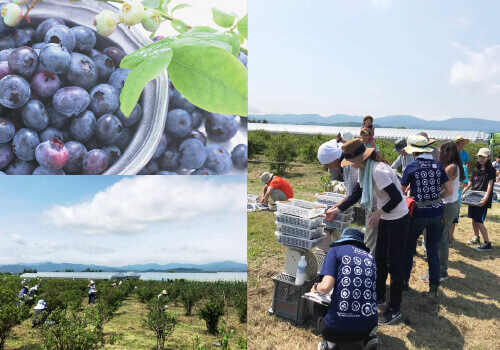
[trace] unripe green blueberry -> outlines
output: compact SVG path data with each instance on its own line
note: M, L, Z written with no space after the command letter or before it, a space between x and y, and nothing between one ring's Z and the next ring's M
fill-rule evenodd
M141 22L144 29L150 32L155 32L159 28L162 21L159 15L154 11L150 9L149 9L145 11L145 13L144 17Z
M127 26L131 26L140 23L144 17L145 11L144 7L140 1L136 0L124 0L122 9L119 12L119 17L121 22Z
M13 0L11 1L19 5L25 5L31 0Z
M16 26L21 20L23 16L22 13L21 7L18 5L13 3L9 3L4 7L2 9L1 14L6 25L11 26Z
M110 10L105 10L95 16L94 23L97 31L100 35L107 36L111 35L116 29L118 21L114 12Z

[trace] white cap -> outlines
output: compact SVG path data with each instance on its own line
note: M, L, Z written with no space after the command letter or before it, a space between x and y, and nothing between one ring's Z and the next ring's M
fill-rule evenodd
M345 129L341 131L341 136L342 140L346 142L352 140L354 137L352 133L349 130Z
M317 156L320 163L323 164L328 164L340 158L342 154L342 150L340 145L338 144L336 140L332 140L324 143L319 147Z
M46 304L44 300L39 300L37 304L34 308L34 310L42 310L46 309Z

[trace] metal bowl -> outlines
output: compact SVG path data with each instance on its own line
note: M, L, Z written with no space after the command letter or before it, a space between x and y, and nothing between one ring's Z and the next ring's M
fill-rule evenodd
M129 144L123 154L113 166L106 170L105 175L135 175L147 164L152 157L163 133L168 104L168 79L165 72L160 77L148 83L143 91L140 103L142 107L143 115ZM32 24L36 25L45 19L51 17L59 17L65 20L69 26L79 25L92 27L95 15L106 9L116 12L117 8L104 2L88 0L69 3L68 0L44 0L36 4L35 8L31 11L29 16ZM121 48L127 55L152 42L137 29L133 27L129 28L120 24L112 35L108 37L97 35L96 49L102 49L111 45Z

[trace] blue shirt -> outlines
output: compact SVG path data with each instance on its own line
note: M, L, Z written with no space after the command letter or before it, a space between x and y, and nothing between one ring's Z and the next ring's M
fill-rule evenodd
M459 152L460 156L461 159L463 164L469 163L470 159L468 153L464 150L463 150Z
M347 244L333 247L328 252L323 266L320 275L323 276L327 275L335 278L334 288L331 299L331 303L328 308L328 312L324 319L324 323L328 328L343 332L348 332L350 333L370 331L377 325L377 299L375 290L376 284L376 266L373 257L367 252L353 245Z
M461 182L467 184L468 184L468 170L465 164L463 164L463 166L465 177L464 181ZM461 187L459 190L459 195L458 200L460 206L461 204L461 198L463 191L463 190Z
M401 181L401 185L410 187L411 196L418 202L426 202L433 201L439 198L439 194L441 190L441 185L449 180L444 168L440 163L425 156L423 157L417 157L417 159L408 165L404 173ZM444 215L444 206L441 200L438 203L426 206L416 207L413 215L416 217L432 217Z

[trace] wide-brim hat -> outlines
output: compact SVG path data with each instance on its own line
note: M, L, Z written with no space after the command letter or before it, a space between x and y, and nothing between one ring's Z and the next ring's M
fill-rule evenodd
M160 293L163 295L167 295L168 294L166 290L164 290Z
M42 310L46 309L46 304L44 300L39 300L37 304L34 308L34 310Z
M458 143L458 142L462 141L464 142L464 146L470 143L470 140L463 137L463 136L460 135L456 137L455 136L454 143Z
M267 184L272 178L273 177L273 173L267 172L265 172L261 175L260 180L263 184Z
M330 244L331 247L338 245L341 243L350 241L355 242L357 242L364 245L364 232L359 229L352 227L350 227L343 230L341 235L339 239L335 241Z
M431 145L435 143L436 141L436 139L433 139L429 138L427 133L425 132L421 132L416 135L423 136L426 138L427 138L428 145Z
M394 147L393 152L398 153L399 153L403 150L404 150L407 145L407 143L405 139L403 138L396 140L395 145L395 149Z
M374 148L366 148L361 139L354 139L343 144L342 149L342 153L344 158L341 163L342 167L359 163L368 159L375 150Z
M404 148L406 152L410 154L415 153L432 153L433 149L429 147L431 145L428 141L427 137L426 137L422 135L415 135L408 138L408 146Z
M90 280L90 284L92 285L96 283L92 280Z

